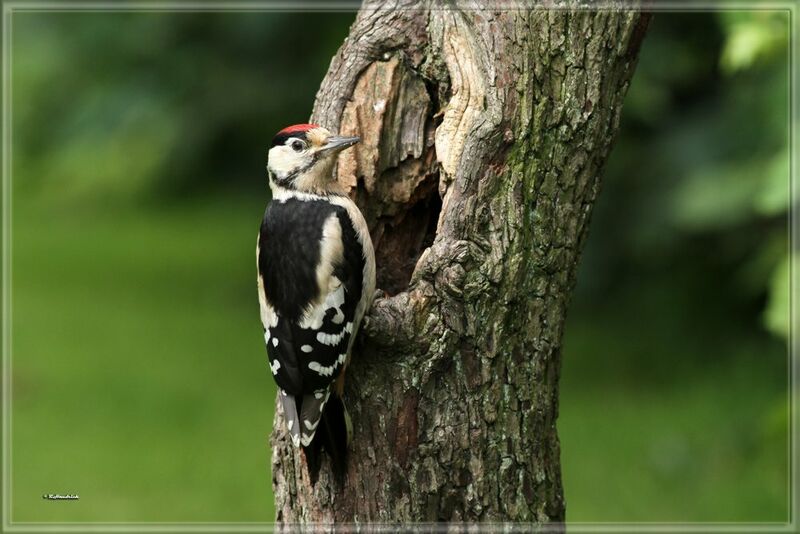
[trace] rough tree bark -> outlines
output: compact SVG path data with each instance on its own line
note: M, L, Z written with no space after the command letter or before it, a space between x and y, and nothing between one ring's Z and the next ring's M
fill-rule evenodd
M379 287L388 294L373 304L349 368L345 398L355 426L346 484L337 488L325 464L317 486L310 487L302 455L290 446L279 411L273 431L273 478L278 522L508 521L561 522L565 516L556 427L561 340L566 310L601 173L619 123L620 112L649 16L629 8L595 10L513 3L486 9L479 2L447 4L410 1L368 3L362 8L319 89L312 119L336 131L362 136L363 142L344 155L337 170L367 216L376 249Z

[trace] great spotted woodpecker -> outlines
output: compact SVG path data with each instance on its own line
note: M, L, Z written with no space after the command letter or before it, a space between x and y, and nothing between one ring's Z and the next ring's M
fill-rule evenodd
M261 225L257 245L257 276L261 318L270 368L279 389L286 425L293 444L304 449L312 482L316 480L320 464L320 452L323 448L330 455L335 474L341 477L344 472L350 432L349 418L342 402L345 373L358 329L375 292L375 261L373 247L364 217L345 191L333 178L333 168L339 152L357 143L360 138L334 136L326 129L311 123L286 127L276 134L269 151L267 168L272 196Z

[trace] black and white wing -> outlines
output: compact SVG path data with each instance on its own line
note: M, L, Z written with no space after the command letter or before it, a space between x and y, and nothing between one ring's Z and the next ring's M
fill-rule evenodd
M281 202L271 202L263 221L259 238L258 259L259 295L264 333L271 370L279 387L288 429L295 445L307 446L313 438L325 404L329 397L331 383L336 379L346 363L354 334L363 311L363 281L365 261L363 249L347 210L323 200L306 200L291 199Z

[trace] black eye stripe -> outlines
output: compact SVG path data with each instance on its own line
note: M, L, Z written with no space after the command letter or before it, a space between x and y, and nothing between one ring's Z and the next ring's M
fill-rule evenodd
M280 185L288 186L297 176L301 175L311 168L316 163L318 159L316 155L312 155L311 159L303 166L294 170L286 175L280 178L276 177L276 182Z

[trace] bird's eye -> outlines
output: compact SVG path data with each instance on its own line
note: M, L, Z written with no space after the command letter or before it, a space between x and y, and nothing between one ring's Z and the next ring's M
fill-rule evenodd
M296 152L301 152L305 147L305 146L303 142L298 140L296 140L291 143L291 148Z

